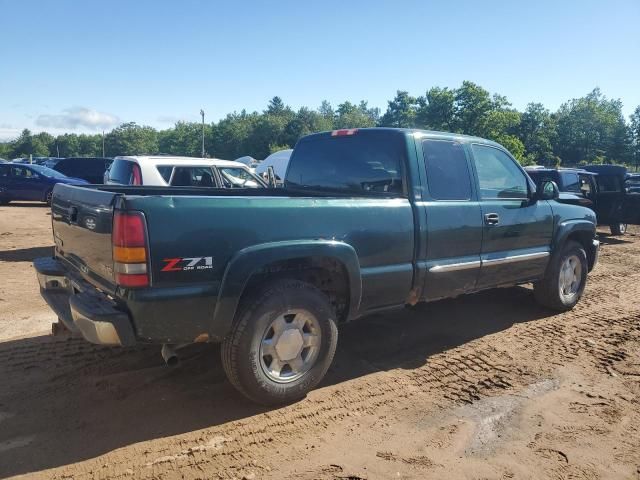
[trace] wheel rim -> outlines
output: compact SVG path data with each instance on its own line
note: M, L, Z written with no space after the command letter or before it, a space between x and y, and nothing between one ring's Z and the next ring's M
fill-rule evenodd
M627 224L622 223L620 224L619 225L619 230L622 234L626 233L627 228Z
M261 366L266 376L277 383L286 383L294 381L300 378L312 368L318 356L321 340L320 326L316 317L306 310L292 309L279 314L266 329L261 340L259 353Z
M576 296L580 289L582 281L582 265L579 258L575 255L570 255L563 263L560 272L559 287L561 296L567 300L571 300Z

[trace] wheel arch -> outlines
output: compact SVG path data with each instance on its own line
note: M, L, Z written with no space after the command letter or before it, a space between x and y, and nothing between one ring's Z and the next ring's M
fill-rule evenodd
M357 255L353 247L343 242L327 240L306 240L304 241L286 241L266 243L249 247L237 252L229 262L224 273L213 315L210 335L212 339L222 339L227 335L231 328L243 295L270 278L295 278L313 284L326 293L333 302L344 303L344 311L336 311L341 321L356 317L360 305L362 286L360 267Z
M580 244L584 249L586 253L589 266L589 272L593 267L596 260L596 250L593 241L595 239L596 227L594 223L586 220L571 220L560 223L558 230L555 236L554 245L554 255L558 255L567 241L574 241Z

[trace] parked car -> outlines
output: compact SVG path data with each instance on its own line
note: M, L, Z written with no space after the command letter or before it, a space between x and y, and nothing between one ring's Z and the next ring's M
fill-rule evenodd
M0 158L0 163L9 163L8 160L4 159L5 158Z
M581 205L592 209L596 212L598 223L604 225L609 225L612 235L625 235L629 224L638 224L640 220L640 193L633 191L632 180L628 179L625 167L606 165L596 166L587 166L582 169L555 169L526 167L525 170L536 183L549 180L555 181L558 185L560 192L559 202Z
M283 184L289 160L293 151L292 149L284 149L286 150L281 150L270 155L261 162L256 168L256 174L263 176L266 176L268 167L273 167L277 184Z
M544 306L560 311L572 309L582 296L587 279L598 258L595 217L591 209L556 202L559 189L550 181L537 188L507 149L494 142L474 137L406 129L375 128L340 130L300 138L291 157L283 189L216 190L185 188L126 187L111 185L93 187L57 186L53 195L52 224L56 244L55 257L38 259L34 264L44 298L69 329L80 332L89 342L107 345L133 345L139 342L163 344L162 353L167 363L176 361L175 345L201 341L222 342L222 363L231 383L248 398L268 405L298 400L321 381L331 363L337 343L337 324L372 313L485 289L534 282L534 297Z
M44 165L61 173L67 176L83 179L92 184L99 184L103 183L104 174L111 163L113 159L100 157L71 157L67 158L52 158L45 162Z
M50 203L53 188L58 183L62 183L72 185L84 185L88 183L81 179L67 177L55 171L43 166L35 165L4 163L0 165L0 204L6 204L14 200L40 201Z
M226 160L162 156L122 156L115 158L111 167L105 174L104 184L134 185L200 187L235 188L263 188L267 185L247 167L240 163Z

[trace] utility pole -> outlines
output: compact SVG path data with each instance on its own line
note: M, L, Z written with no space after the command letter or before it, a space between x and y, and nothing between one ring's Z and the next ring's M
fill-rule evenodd
M104 129L102 132L102 156L104 159L105 155L105 138Z
M205 113L203 109L202 110L201 108L200 113L202 117L202 158L205 158L205 122L204 124Z

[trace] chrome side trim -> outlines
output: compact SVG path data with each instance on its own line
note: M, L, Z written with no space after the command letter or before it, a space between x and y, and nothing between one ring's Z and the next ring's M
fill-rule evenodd
M550 254L550 252L538 252L526 254L517 255L500 258L492 259L483 259L482 264L483 266L487 265L488 266L500 265L536 259L548 257Z
M476 268L483 266L491 266L500 265L548 257L551 252L536 252L534 253L525 254L493 259L483 259L478 261L474 261L440 265L436 265L429 268L429 272L436 273L440 273L465 270Z
M452 264L438 265L429 268L429 272L438 273L456 271L471 269L476 268L481 266L481 261L472 261L468 262L456 263Z

